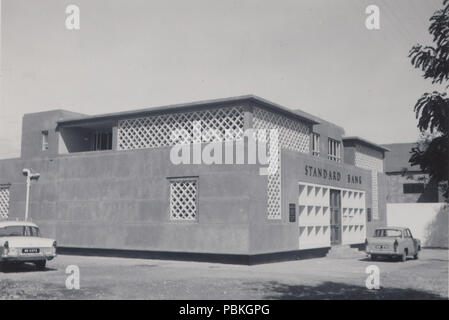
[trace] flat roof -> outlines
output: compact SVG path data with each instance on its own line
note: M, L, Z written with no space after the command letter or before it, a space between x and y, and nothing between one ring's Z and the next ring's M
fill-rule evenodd
M380 151L387 152L391 150L387 148L375 143L369 141L363 138L356 136L351 136L347 137L343 137L342 140L345 141L353 141L361 143L366 145L375 149L382 150Z
M344 128L339 125L336 124L327 120L325 120L321 118L299 109L295 109L294 112L301 116L310 118L318 122L318 124L327 124L331 126L339 129L344 132Z
M219 107L225 104L229 104L239 102L254 102L265 107L311 124L319 124L319 122L312 117L307 116L304 114L300 114L288 108L254 95L244 95L242 96L230 97L226 98L207 100L185 103L168 105L156 107L138 109L129 111L120 112L89 116L84 116L57 121L57 125L66 125L81 124L89 122L112 120L125 117L138 117L153 113L163 113L166 111L174 111L194 109L200 107L208 106L211 107Z

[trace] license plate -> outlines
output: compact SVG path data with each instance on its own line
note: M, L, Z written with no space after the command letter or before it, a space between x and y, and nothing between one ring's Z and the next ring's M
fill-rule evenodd
M24 248L23 250L22 248L22 253L26 254L35 253L39 253L40 251L40 249L38 248Z
M376 249L387 249L388 247L389 246L383 245L376 245Z

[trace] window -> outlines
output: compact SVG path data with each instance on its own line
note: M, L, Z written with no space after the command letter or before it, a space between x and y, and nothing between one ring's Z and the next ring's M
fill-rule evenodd
M44 151L48 150L48 132L49 131L45 130L43 131L42 132L42 150Z
M406 183L404 184L403 185L403 193L406 194L419 194L424 192L424 183Z
M312 136L312 155L317 156L321 155L320 154L320 135L316 133L313 133Z
M294 203L290 203L289 206L289 222L296 222L296 204Z
M402 235L402 234L401 230L393 229L377 229L375 232L375 237L401 237Z
M372 221L372 213L371 208L367 208L367 221L370 222Z
M111 150L112 148L112 132L96 132L93 134L92 145L92 151L103 150Z
M198 199L197 195L198 179L196 178L182 178L180 179L174 179L170 180L170 187L169 191L170 193L169 198L170 196L169 202L170 220L183 221L196 221L198 214Z
M330 138L328 140L328 159L332 160L333 161L340 162L341 160L341 142Z

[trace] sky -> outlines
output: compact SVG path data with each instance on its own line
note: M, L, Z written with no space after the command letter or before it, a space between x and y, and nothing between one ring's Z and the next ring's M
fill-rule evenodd
M430 17L435 10L442 7L442 0L147 0L1 0L0 159L20 156L21 122L23 114L54 109L63 109L88 114L99 114L179 103L249 94L254 94L292 109L300 109L342 126L347 136L359 136L376 143L414 142L419 136L413 106L423 93L443 89L422 78L422 73L411 65L408 52L415 43L432 44L428 30ZM76 4L80 9L80 30L69 30L65 28L66 6ZM368 30L365 26L367 5L377 5L380 10L380 30Z

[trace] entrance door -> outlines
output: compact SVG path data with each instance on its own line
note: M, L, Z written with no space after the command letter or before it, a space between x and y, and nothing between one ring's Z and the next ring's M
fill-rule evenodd
M330 222L331 244L336 245L341 244L341 197L340 190L330 189Z

